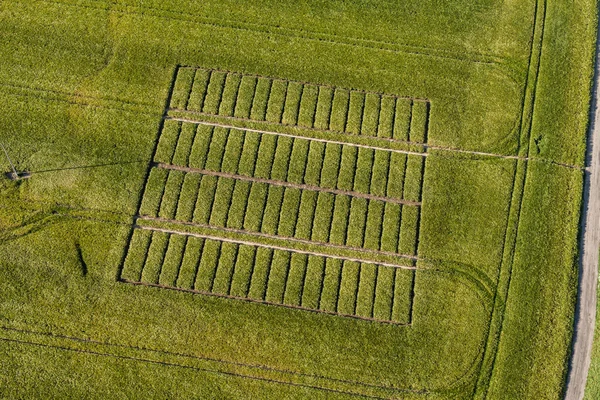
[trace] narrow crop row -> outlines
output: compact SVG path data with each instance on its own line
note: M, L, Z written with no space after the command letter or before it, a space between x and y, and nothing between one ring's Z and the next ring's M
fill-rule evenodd
M410 322L414 280L414 271L366 263L362 263L248 245L244 245L163 232L135 229L126 259L121 278L128 281L145 283L221 296L239 298L361 318L405 324Z
M167 119L162 130L154 162L183 166L196 169L227 173L313 186L418 202L420 201L424 161L422 156L338 144L255 132L178 122Z
M416 256L420 206L393 203L325 192L272 185L263 183L152 167L140 210L140 215L254 232L273 236L290 237L318 242Z
M179 68L170 104L171 109L194 111L202 113L318 129L421 143L426 143L430 102L371 92L339 88L265 77L244 75L237 73L203 69Z

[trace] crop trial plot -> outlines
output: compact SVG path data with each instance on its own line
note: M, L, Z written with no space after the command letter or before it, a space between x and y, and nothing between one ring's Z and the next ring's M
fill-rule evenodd
M385 322L409 324L411 320L425 161L425 147L429 115L428 101L227 72L179 67L151 166L120 278L125 281ZM239 118L252 122L275 122L266 129L236 126L204 118L208 115ZM405 147L382 146L382 142L400 141ZM349 135L371 138L353 143ZM286 131L284 125L311 130ZM185 110L185 119L170 114ZM329 139L334 131L343 134Z

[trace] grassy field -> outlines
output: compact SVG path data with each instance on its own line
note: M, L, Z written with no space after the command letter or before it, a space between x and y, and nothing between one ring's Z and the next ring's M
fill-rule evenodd
M596 23L596 2L467 0L403 2L360 0L342 2L65 0L23 1L0 1L0 137L18 168L32 174L20 181L0 180L0 397L338 398L525 399L561 398L571 338L577 278L577 240L586 126Z

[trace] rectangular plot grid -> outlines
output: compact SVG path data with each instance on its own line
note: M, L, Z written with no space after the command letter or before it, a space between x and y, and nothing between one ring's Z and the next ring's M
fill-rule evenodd
M176 121L166 116L164 120L120 277L125 282L175 289L395 324L411 324L414 276L417 260L421 197L426 153L379 147L375 137L372 144L355 144L245 128L228 127L202 120ZM215 72L187 69L179 69L170 104L183 101L186 109L192 105L199 72L205 73L202 102L206 103ZM228 92L227 85L234 75L239 77L236 91L238 98L245 76L226 72L220 79L222 93ZM418 137L426 139L429 114L428 107ZM232 95L236 105L224 109L236 110L241 100ZM186 84L189 88L186 96L178 95ZM408 135L417 128L409 123ZM212 109L220 112L221 106Z

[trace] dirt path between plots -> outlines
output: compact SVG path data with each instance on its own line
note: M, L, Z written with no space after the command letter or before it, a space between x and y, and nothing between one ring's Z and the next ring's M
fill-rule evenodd
M587 143L586 164L582 211L580 233L579 286L576 309L571 359L569 364L565 400L579 400L583 398L591 359L591 354L594 335L597 293L598 269L598 262L600 242L600 112L599 108L600 100L599 86L600 82L600 67L598 60L600 49L600 37L596 49L596 61L590 112L590 118Z

